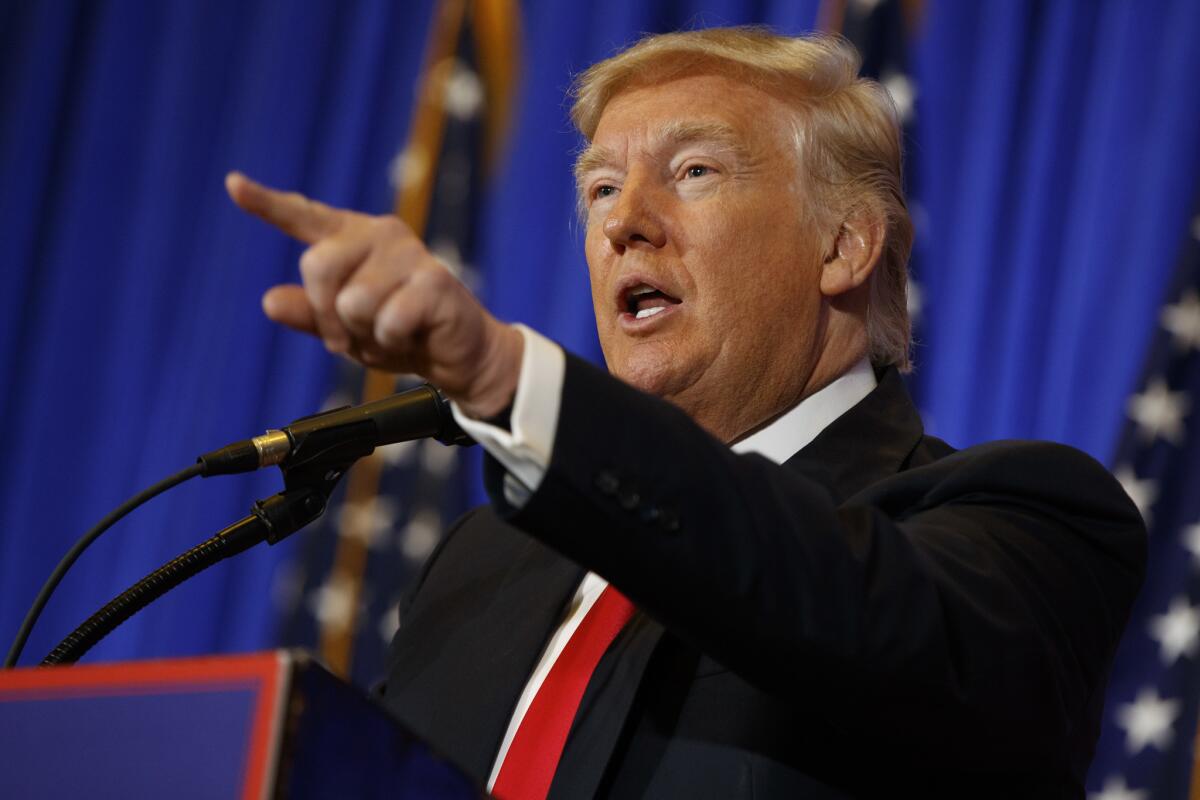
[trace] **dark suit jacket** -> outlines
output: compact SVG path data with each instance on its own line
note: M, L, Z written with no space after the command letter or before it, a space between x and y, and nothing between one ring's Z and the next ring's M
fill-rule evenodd
M857 796L1079 797L1098 730L1107 670L1143 573L1146 541L1139 513L1105 469L1078 451L1047 443L999 442L959 452L927 435L895 371L884 372L878 388L781 467L757 455L736 455L674 409L569 356L552 461L537 493L519 510L503 504L496 464L487 469L493 504L466 515L432 556L401 618L383 699L402 720L484 783L521 690L587 566L612 582L641 609L598 666L569 737L550 797L813 798Z

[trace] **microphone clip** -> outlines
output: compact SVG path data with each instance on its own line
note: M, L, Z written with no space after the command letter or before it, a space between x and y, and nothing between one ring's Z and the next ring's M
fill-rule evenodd
M372 453L375 449L376 435L374 423L365 419L361 422L341 425L336 428L320 428L289 437L283 432L269 431L267 436L277 433L290 443L290 450L284 459L274 462L279 464L286 490L307 488L316 489L328 500L337 483L355 461ZM336 409L325 413L332 414L340 410Z

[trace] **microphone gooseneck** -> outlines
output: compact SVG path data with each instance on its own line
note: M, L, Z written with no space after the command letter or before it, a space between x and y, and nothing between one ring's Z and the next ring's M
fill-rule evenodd
M388 444L424 438L433 438L445 444L468 445L474 443L455 422L448 402L434 386L425 385L359 406L349 406L298 419L279 430L270 430L259 436L237 442L200 456L197 460L203 467L203 476L242 473L273 465L286 466L308 448L326 447L343 436L371 449Z

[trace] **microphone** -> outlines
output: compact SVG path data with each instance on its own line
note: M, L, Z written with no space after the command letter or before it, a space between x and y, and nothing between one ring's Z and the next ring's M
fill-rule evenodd
M202 476L242 473L277 464L285 466L305 450L305 444L312 439L323 449L329 449L342 439L364 449L364 455L383 445L424 438L434 438L443 444L470 445L475 443L455 422L448 401L429 383L419 387L359 406L347 406L298 419L279 430L269 430L263 435L240 441L199 456L197 460L203 467Z

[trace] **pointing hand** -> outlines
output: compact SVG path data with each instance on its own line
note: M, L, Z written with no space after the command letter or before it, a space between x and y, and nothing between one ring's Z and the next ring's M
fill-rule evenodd
M264 313L274 321L321 338L329 350L345 354L369 367L419 374L439 387L471 415L485 418L498 413L511 402L518 379L523 343L520 333L489 314L467 288L432 256L415 234L394 215L373 216L331 207L298 194L276 191L235 172L226 176L226 189L236 205L308 245L299 262L302 284L271 287L263 297Z

